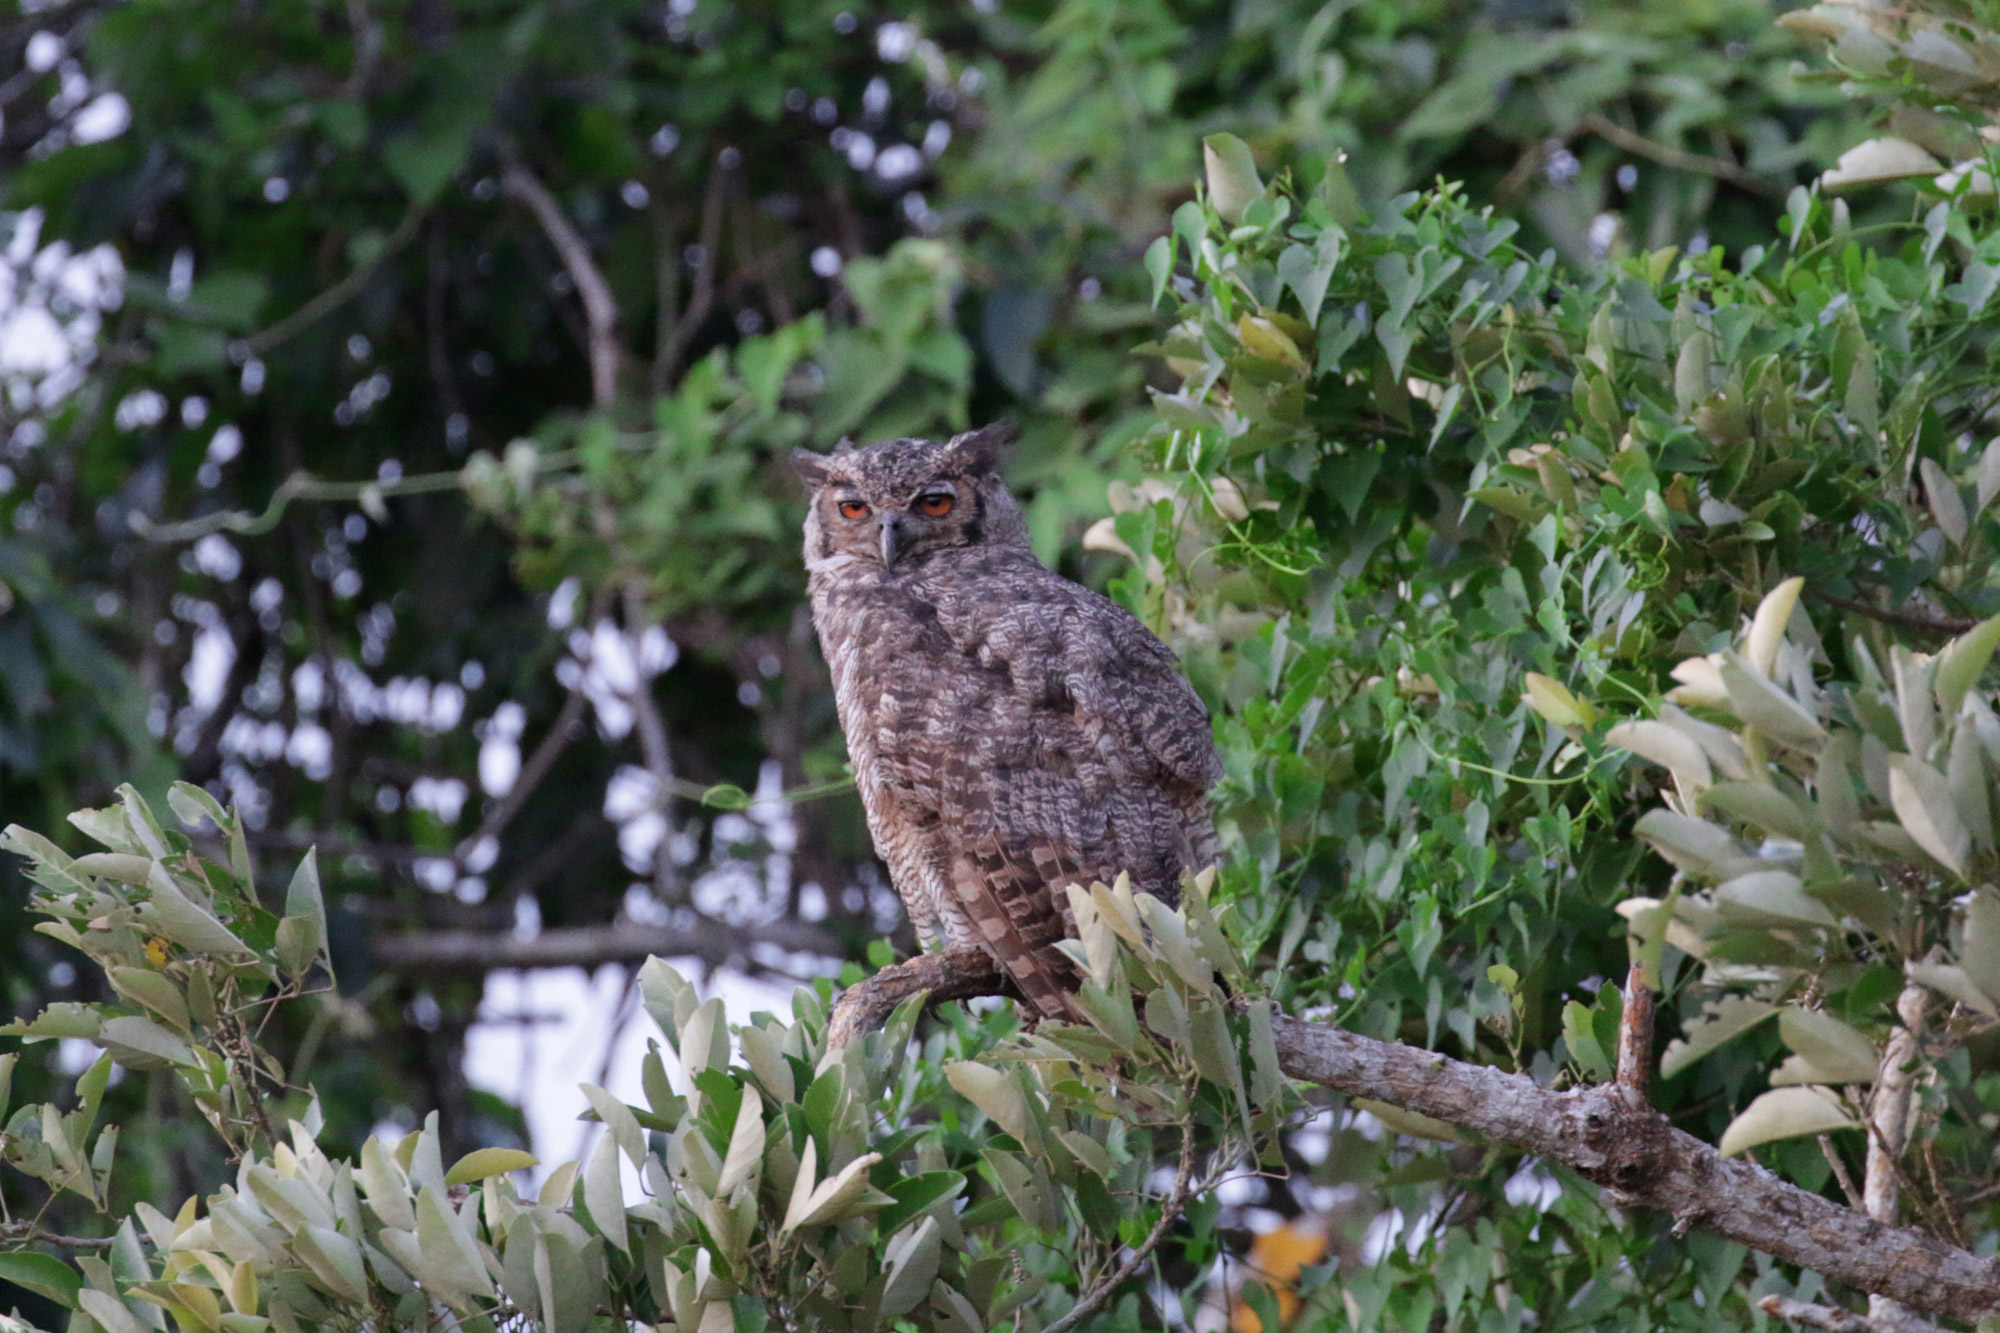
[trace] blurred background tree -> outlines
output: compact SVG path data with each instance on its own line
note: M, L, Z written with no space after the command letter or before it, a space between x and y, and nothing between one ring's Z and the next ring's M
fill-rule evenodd
M179 776L242 808L254 853L287 866L308 842L320 847L343 1000L324 1024L285 1036L321 1085L332 1142L439 1110L445 1153L526 1133L515 1107L466 1083L462 1053L491 969L634 964L649 952L778 979L830 970L901 927L841 777L842 748L800 601L791 446L945 430L1008 414L1026 427L1016 471L1042 555L1099 584L1126 564L1077 540L1105 511L1106 483L1140 479L1130 444L1157 421L1146 390L1178 383L1129 349L1167 330L1141 257L1195 190L1202 135L1224 129L1314 181L1336 155L1364 207L1446 177L1523 228L1513 244L1587 267L1653 247L1768 244L1788 194L1861 136L1861 120L1764 3L1133 4L1102 0L858 10L831 3L94 3L77 0L7 14L0 151L8 214L0 515L0 796L7 818L47 828L128 778L156 799ZM14 890L0 894L0 973L17 1014L94 984L27 928ZM139 1150L161 1194L189 1188L211 1168L157 1100ZM1619 951L1603 938L1546 980L1554 995ZM24 1096L45 1096L63 1070L23 1064ZM1351 758L1378 775L1395 749Z

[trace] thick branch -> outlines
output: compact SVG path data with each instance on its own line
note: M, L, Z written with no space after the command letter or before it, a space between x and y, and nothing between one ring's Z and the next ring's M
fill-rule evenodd
M785 921L745 928L705 919L687 926L615 925L547 929L530 938L480 931L440 931L378 936L372 943L376 963L388 969L439 972L480 973L492 970L579 966L588 968L611 962L640 962L649 956L698 957L715 966L743 956L749 947L763 943L786 951L838 957L844 953L835 937L812 926Z
M899 1004L912 995L929 991L929 1003L1011 993L1011 980L988 953L978 946L964 946L936 954L924 954L885 968L844 991L836 1003L829 1026L828 1047L839 1049L857 1036L880 1028Z
M503 190L529 208L575 284L584 311L588 330L588 353L592 376L593 405L602 410L615 403L619 355L616 326L619 314L611 290L585 244L549 191L517 157L510 156L503 171Z
M1275 1035L1281 1064L1288 1075L1352 1095L1363 1095L1461 1126L1487 1138L1539 1154L1606 1188L1621 1204L1665 1211L1684 1226L1694 1226L1868 1292L1969 1323L2000 1310L2000 1263L1974 1256L1922 1231L1888 1225L1786 1183L1744 1159L1723 1157L1712 1147L1675 1128L1617 1083L1556 1093L1527 1078L1292 1018L1279 1018Z
M1650 1208L1673 1216L1679 1230L1695 1226L1852 1287L1969 1323L2000 1311L2000 1261L1980 1258L1923 1231L1889 1225L1789 1184L1743 1158L1724 1158L1714 1147L1680 1131L1621 1082L1555 1092L1525 1076L1295 1018L1277 1017L1273 1027L1281 1069L1293 1078L1423 1114L1560 1164L1607 1190L1621 1206ZM917 980L926 964L958 988L948 998L1001 992L974 988L982 980L999 983L1001 971L958 950L901 964L842 994L834 1017L843 1040L880 1023L903 996L927 988ZM1907 1325L1907 1316L1896 1310L1870 1323L1877 1330Z

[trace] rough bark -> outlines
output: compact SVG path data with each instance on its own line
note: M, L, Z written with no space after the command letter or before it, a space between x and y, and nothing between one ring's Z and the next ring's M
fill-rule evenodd
M1857 1289L1944 1317L1970 1322L2000 1311L2000 1261L1982 1259L1921 1230L1895 1226L1796 1187L1745 1159L1723 1157L1714 1147L1676 1129L1629 1084L1616 1082L1564 1091L1546 1089L1527 1077L1297 1018L1279 1017L1273 1025L1277 1054L1286 1075L1349 1095L1373 1098L1541 1156L1604 1188L1620 1206L1653 1209L1673 1216L1677 1230L1700 1228ZM976 950L958 950L901 964L841 996L834 1019L843 1040L880 1023L899 999L930 988L937 998L997 993L998 968ZM1864 1321L1877 1330L1908 1325L1901 1310L1874 1318Z
M1620 1205L1667 1212L1681 1228L1697 1227L1851 1286L1922 1310L1969 1322L2000 1310L2000 1263L1977 1257L1922 1231L1887 1224L1784 1182L1746 1159L1722 1157L1715 1148L1677 1129L1625 1087L1615 1083L1559 1092L1543 1088L1528 1078L1297 1019L1279 1018L1275 1034L1281 1065L1289 1075L1345 1093L1370 1097L1471 1130L1485 1138L1534 1152L1606 1188Z

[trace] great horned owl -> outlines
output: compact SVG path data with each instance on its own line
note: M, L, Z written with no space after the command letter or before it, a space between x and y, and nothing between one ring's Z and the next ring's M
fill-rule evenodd
M797 450L793 464L811 490L804 545L812 609L873 840L926 948L978 946L991 956L1042 1014L1069 1018L1076 973L1054 944L1074 929L1062 885L1130 873L1134 888L1177 902L1180 875L1212 865L1217 850L1207 793L1221 773L1205 710L1170 650L1121 606L1056 574L1034 557L1022 513L997 472L1013 431L1003 423L938 442L905 437L857 450L845 441L829 455Z

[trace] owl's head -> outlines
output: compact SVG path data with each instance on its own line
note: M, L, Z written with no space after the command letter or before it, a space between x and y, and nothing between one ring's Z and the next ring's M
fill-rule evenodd
M806 558L814 562L842 556L881 566L885 572L917 565L945 549L998 545L1028 547L1025 520L997 472L1015 435L1012 423L1000 422L938 442L904 437L858 449L845 439L828 455L797 449L792 464L811 492L806 531Z

